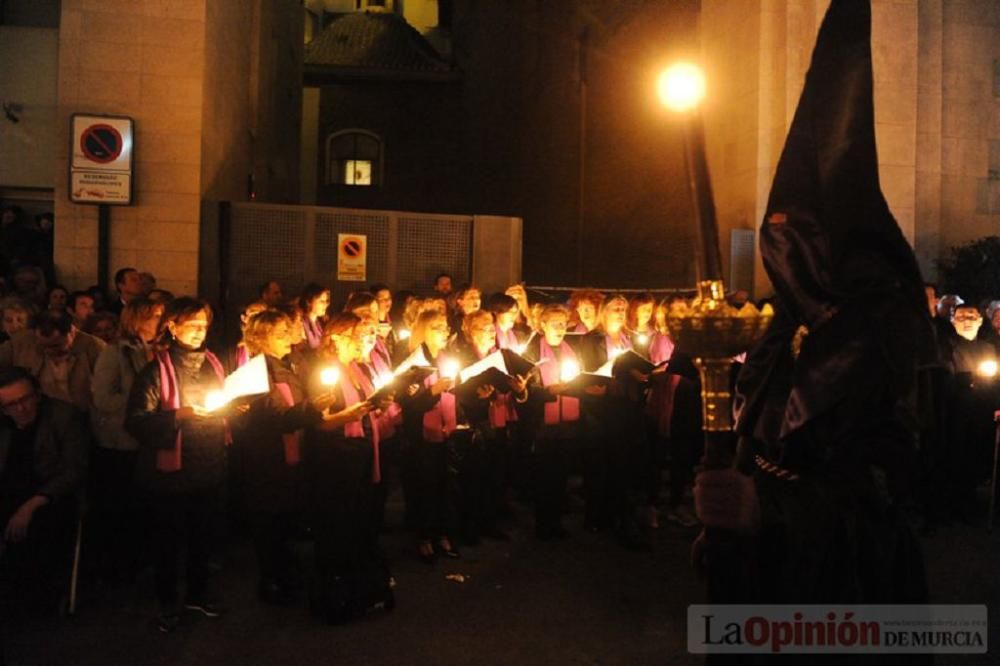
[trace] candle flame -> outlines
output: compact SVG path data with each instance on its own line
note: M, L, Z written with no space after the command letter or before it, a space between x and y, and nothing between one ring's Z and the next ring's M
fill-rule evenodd
M444 378L453 379L457 378L459 371L459 363L453 359L448 359L443 362L441 366L441 374Z
M637 340L640 345L644 345L648 343L649 341L649 336L646 334L642 334L638 335Z
M580 365L574 360L570 359L566 359L562 361L560 368L560 380L564 383L571 381L580 374Z
M404 328L399 330L397 336L399 340L406 340L410 338L411 334L409 330Z
M991 378L995 377L998 372L998 365L997 361L990 359L981 362L978 366L977 371L980 376Z
M208 391L205 397L205 409L211 412L221 408L227 404L229 400L224 391L218 390Z
M384 372L386 373L381 373L375 376L373 380L374 389L378 390L386 386L391 383L394 378L393 374L388 372Z
M334 386L339 380L339 370L334 367L329 367L322 370L320 374L320 381L325 386Z

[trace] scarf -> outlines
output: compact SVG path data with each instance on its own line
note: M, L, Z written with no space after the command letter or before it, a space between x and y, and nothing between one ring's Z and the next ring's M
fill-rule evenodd
M570 346L564 341L560 345L557 355L543 337L539 342L540 360L549 360L539 365L543 386L549 386L561 382L560 372L562 360L567 359L576 361L577 357ZM574 422L580 419L580 403L579 399L559 395L554 402L546 402L544 406L544 424L553 425L563 422Z
M423 414L423 437L425 441L436 443L444 442L456 428L457 424L456 399L454 394L450 392L442 392L433 407ZM439 379L438 372L436 371L424 380L424 387L430 389ZM435 366L443 357L439 355L438 360L434 362Z
M322 342L322 325L319 321L313 322L309 320L308 316L304 316L302 320L303 328L308 345L312 349L316 349L320 347Z
M177 411L181 406L179 386L175 369L168 350L156 353L156 359L159 369L161 399L160 404L162 409L166 411ZM173 449L158 450L156 466L160 472L176 472L182 470L182 431L178 426ZM212 352L205 350L205 360L209 362L222 385L225 380L225 373L219 360ZM224 418L226 446L231 443L231 434L227 423Z
M373 385L365 373L355 362L351 362L346 368L337 361L342 378L339 383L345 400L345 408L352 406L365 400L375 392ZM372 435L373 456L372 483L377 485L381 480L380 447L380 440L379 425L373 410L364 417L370 419L370 423ZM348 438L366 438L362 419L347 423L344 427L344 436Z
M294 466L299 464L301 460L301 440L303 431L301 429L291 433L282 433L284 448L284 457L286 465L290 466ZM295 404L295 400L289 384L285 383L274 382L274 386L288 408L292 408Z

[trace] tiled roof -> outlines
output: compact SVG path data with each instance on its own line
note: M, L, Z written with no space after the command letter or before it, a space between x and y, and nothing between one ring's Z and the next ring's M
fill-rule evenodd
M310 43L306 45L304 62L307 72L362 78L423 78L437 79L454 77L455 71L451 64L441 58L428 42L400 16L389 12L358 12L346 14L335 19Z

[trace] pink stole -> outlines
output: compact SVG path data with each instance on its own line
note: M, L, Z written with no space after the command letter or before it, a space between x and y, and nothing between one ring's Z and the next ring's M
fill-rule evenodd
M380 434L383 439L387 439L394 436L396 427L402 424L402 410L397 402L392 402L386 410L382 412L378 420L381 430ZM388 361L377 352L377 348L372 351L369 357L370 362L369 366L372 370L375 377L386 377L392 375L392 371Z
M439 443L444 442L447 438L456 428L457 424L456 401L455 395L450 392L442 392L434 406L423 414L423 439L428 442ZM424 380L424 386L429 390L439 379L437 370ZM438 360L442 359L440 354Z
M513 329L506 331L501 331L498 327L496 337L496 344L499 349L516 349L518 342L517 337Z
M306 339L310 348L315 349L321 345L322 341L322 324L318 322L311 322L307 316L303 316L302 323Z
M303 431L301 429L291 433L283 433L284 457L286 465L293 466L298 465L301 460L301 440ZM295 401L289 384L274 382L274 386L282 398L288 408L294 407Z
M374 387L362 369L353 361L345 369L338 361L337 365L341 371L341 379L339 383L345 400L345 408L350 407L365 400L375 392ZM374 412L369 412L364 418L369 418L372 432L373 460L372 483L377 485L381 480L380 453L380 438L379 427ZM344 424L344 435L348 438L366 438L363 423L361 419ZM360 386L361 391L354 385Z
M165 411L175 411L181 408L181 402L177 375L170 356L169 351L159 351L156 355L159 371L161 399L160 404ZM156 468L162 472L176 472L182 470L182 431L178 425L173 449L157 450ZM219 380L220 385L224 383L225 375L222 365L216 356L211 351L205 351L205 358L211 365ZM225 429L225 442L228 446L231 442L231 435L227 424L224 419Z
M249 353L247 349L243 344L237 345L235 364L237 368L244 366L249 360Z
M489 418L491 426L498 431L506 428L508 421L517 421L516 414L512 403L510 391L501 392L500 387L494 387L495 391L488 407ZM480 360L486 356L480 355L478 351L473 346L473 349ZM486 355L494 352L496 348L490 350Z
M670 374L663 381L653 383L648 394L646 414L652 418L656 424L658 434L662 437L669 437L671 430L674 397L677 386L680 380L680 375ZM653 363L658 365L669 360L672 356L675 345L668 336L657 331L653 336L649 349L650 359Z
M540 360L549 360L539 366L543 386L549 386L560 382L561 361L568 359L577 360L576 355L568 344L564 341L560 344L558 356L545 340L541 338L539 347L540 353ZM578 398L559 396L552 402L546 402L544 406L544 424L553 425L563 422L574 422L580 419L580 402Z

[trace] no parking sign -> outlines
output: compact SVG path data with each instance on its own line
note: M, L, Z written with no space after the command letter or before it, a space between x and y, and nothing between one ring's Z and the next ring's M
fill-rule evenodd
M366 279L367 239L365 235L353 234L338 234L338 248L337 279L341 281L359 281L363 283Z
M132 118L76 114L72 116L70 178L70 199L76 203L87 203L129 205L132 199L133 123Z

